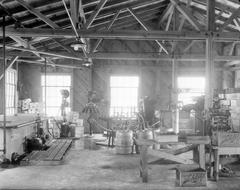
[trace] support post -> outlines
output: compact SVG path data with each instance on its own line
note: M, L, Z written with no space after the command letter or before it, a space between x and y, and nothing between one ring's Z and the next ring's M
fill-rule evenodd
M206 57L205 74L206 78L205 97L205 110L206 110L210 107L212 107L213 96L214 90L214 66L213 47L213 40L212 36L209 36L206 40ZM207 31L214 32L215 30L215 0L208 0L207 3Z
M174 58L172 60L172 98L171 96L172 101L171 101L173 106L175 107L172 107L172 125L173 131L177 134L179 131L179 111L177 107L177 97L178 99L177 94L177 75L178 67L176 63L176 59ZM174 55L172 56L174 57Z
M6 71L6 44L5 27L5 16L3 16L3 23L2 27L3 33L3 153L5 156L6 152L6 81L5 83L6 74L5 69Z

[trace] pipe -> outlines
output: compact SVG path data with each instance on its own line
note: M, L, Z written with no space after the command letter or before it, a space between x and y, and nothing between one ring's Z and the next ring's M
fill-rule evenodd
M3 35L3 153L5 156L6 152L6 91L5 93L6 89L5 79L6 77L6 51L5 53L6 49L6 44L5 27L5 16L3 16L3 23L2 27Z

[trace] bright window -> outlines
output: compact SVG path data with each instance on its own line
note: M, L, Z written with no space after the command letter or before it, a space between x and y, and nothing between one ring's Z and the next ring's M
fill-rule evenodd
M110 116L115 117L135 117L135 114L138 110L138 95L139 77L135 76L111 76L110 81L110 91L111 95L110 112Z
M12 69L8 69L6 73L5 79L6 87L6 115L14 115L16 112L16 97L17 79L17 74L16 70Z
M71 75L57 74L49 74L47 75L46 76L46 87L45 84L45 75L42 75L41 80L42 91L43 103L45 106L45 100L46 102L46 114L49 116L61 116L61 109L62 99L61 90L68 90L70 93L71 87ZM67 99L67 102L69 102L69 106L70 104L70 95ZM70 110L70 106L69 107L66 108L66 112L69 112ZM45 98L45 88L46 90L46 101ZM44 109L45 111L45 107L44 105Z
M178 101L183 105L191 104L196 103L195 99L200 96L204 95L205 87L205 78L203 77L178 77L178 88L180 92L178 95Z

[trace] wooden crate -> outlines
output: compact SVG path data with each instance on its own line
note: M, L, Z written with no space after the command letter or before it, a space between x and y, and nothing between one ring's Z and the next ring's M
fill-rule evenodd
M195 187L206 186L207 184L207 175L206 170L202 169L195 165L184 165L184 166L177 168L176 172L176 176L177 184L178 186L187 187Z
M214 132L212 138L212 144L216 146L223 147L240 147L240 133L223 132Z

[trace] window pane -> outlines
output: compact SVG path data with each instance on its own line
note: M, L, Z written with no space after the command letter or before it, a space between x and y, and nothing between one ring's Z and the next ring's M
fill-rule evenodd
M180 92L178 95L178 101L184 105L190 104L194 104L196 102L195 98L204 95L205 87L205 78L203 77L178 77L178 88Z
M138 98L138 84L139 78L136 76L130 76L132 77L124 76L122 77L118 76L114 76L110 78L110 83L111 89L110 91L111 95L110 112L110 116L125 117L135 117L135 112L137 112Z
M7 115L11 115L15 114L16 109L15 100L15 94L17 82L16 78L17 74L15 70L11 69L9 69L8 71L7 69L6 76L5 86L6 90L6 113Z
M71 83L71 76L69 75L64 75L58 74L60 75L47 75L46 78L47 78L46 87L46 103L47 109L46 111L47 115L52 116L60 116L61 114L61 109L62 99L61 90L68 90L70 93ZM41 82L42 86L42 90L43 102L45 102L45 76L43 75L42 74ZM66 108L66 112L70 112L70 108ZM69 103L70 105L70 97L68 97L67 100Z

